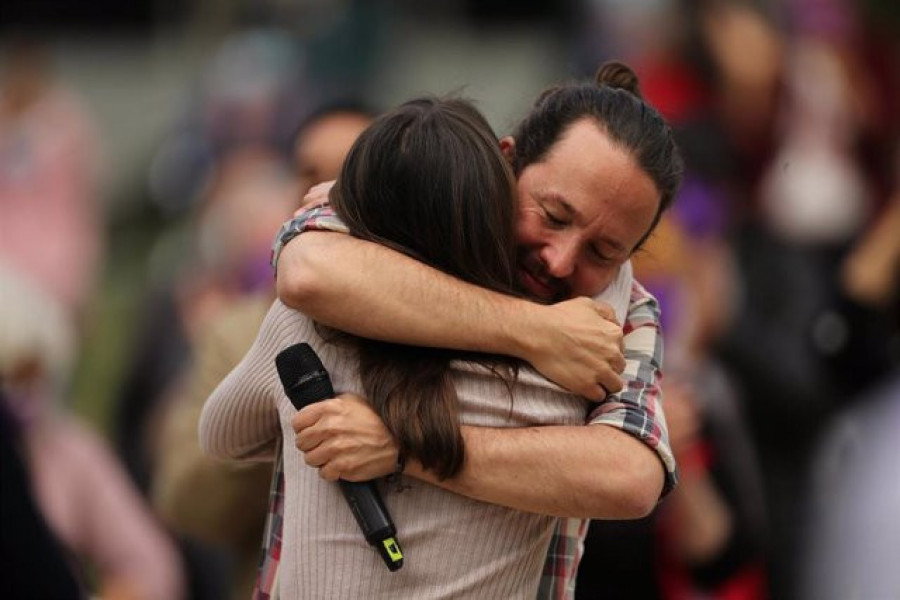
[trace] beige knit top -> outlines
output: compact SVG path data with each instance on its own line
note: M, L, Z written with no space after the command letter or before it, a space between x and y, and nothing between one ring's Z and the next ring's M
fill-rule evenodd
M311 320L275 301L250 352L208 398L200 422L201 443L206 451L224 458L249 459L271 457L279 434L284 436L285 492L285 516L279 586L283 598L410 598L534 598L555 519L475 501L412 478L403 478L410 487L399 492L394 486L380 486L385 503L395 523L404 555L404 566L391 574L375 551L365 541L336 483L322 480L315 469L306 465L294 444L294 433L289 422L296 411L284 393L273 361L278 352L292 344L306 341L314 348L331 376L336 392L361 392L354 352L346 345L326 343L317 333ZM511 399L504 383L479 366L458 361L453 364L462 424L497 427L517 427L546 424L583 424L588 407L583 399L570 395L528 369L521 369Z

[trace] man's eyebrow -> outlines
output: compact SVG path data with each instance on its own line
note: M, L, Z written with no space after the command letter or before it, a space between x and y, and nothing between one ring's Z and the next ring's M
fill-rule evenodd
M601 237L603 238L595 239L593 242L595 246L599 243L604 245L609 246L615 251L620 253L626 251L625 246L616 240L608 237Z
M545 190L541 190L540 195L543 201L550 201L556 204L565 212L569 218L575 220L581 215L564 197L555 191ZM602 244L611 248L618 253L623 253L627 252L625 247L621 242L605 236L592 241L594 245Z
M544 190L542 194L545 201L551 201L555 203L566 212L568 217L572 218L576 217L578 213L573 206L566 201L563 196L557 193L558 192Z

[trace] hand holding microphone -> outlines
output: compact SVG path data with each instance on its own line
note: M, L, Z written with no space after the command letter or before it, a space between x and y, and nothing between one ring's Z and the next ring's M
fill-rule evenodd
M396 529L373 481L355 482L339 480L342 492L367 541L374 546L390 570L395 571L403 565L402 551L396 539ZM276 356L276 366L287 396L298 410L310 404L334 397L334 391L328 374L317 355L307 343L292 345Z
M396 472L398 461L398 450L396 442L379 415L365 398L353 393L342 392L334 398L308 406L291 417L291 425L295 435L294 446L303 453L306 464L318 468L320 477L328 481L336 481L340 478L353 481L362 481L387 477Z

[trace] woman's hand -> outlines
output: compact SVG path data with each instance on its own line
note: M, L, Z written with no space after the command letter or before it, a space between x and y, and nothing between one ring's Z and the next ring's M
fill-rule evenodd
M306 464L319 469L321 478L331 481L342 479L349 481L364 481L388 475L394 472L397 462L398 450L393 438L378 415L367 401L359 396L347 393L334 398L312 404L299 411L292 419L292 426L296 434L295 445L303 453Z

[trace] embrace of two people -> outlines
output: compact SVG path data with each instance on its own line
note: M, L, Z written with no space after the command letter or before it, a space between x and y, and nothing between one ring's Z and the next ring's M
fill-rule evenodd
M328 197L330 204L305 212L284 226L275 247L278 294L249 353L207 400L200 423L201 443L209 453L228 458L269 460L281 452L284 481L283 515L268 527L282 545L258 584L257 597L571 598L588 518L619 519L645 516L677 482L658 389L663 349L656 301L633 279L629 259L651 234L680 185L682 162L668 125L640 96L636 76L621 63L606 63L593 81L568 83L546 90L513 134L498 141L484 117L464 99L419 98L382 115L354 144ZM397 526L407 559L402 570L391 574L367 544L332 481L380 479L394 474L401 484L382 483L381 492ZM340 396L296 412L282 389L273 361L278 352L299 341L309 343L320 356Z

